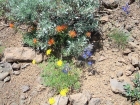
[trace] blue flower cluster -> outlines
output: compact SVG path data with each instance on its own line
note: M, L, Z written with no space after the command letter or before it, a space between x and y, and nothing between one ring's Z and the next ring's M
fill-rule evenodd
M69 71L71 70L69 64L65 64L62 70L63 73L68 74Z
M129 6L127 2L126 6L123 6L122 9L125 13L126 11L126 14L129 14Z
M92 52L93 46L94 45L90 44L84 49L83 55L82 53L82 57L86 60L92 56ZM91 65L94 63L92 61L88 61L88 65L92 66Z

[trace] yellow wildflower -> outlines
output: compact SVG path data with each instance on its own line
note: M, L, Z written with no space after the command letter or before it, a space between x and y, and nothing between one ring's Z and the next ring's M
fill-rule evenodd
M46 55L50 55L50 54L52 50L50 49L49 48L46 52Z
M34 60L32 60L32 64L36 64L36 61Z
M52 97L50 98L49 99L49 104L52 105L55 103L55 99Z
M62 60L58 60L60 61L57 61L57 65L60 66L62 66L63 63Z
M66 89L62 89L60 92L61 97L62 96L66 96L66 95L68 92L68 88L64 88Z

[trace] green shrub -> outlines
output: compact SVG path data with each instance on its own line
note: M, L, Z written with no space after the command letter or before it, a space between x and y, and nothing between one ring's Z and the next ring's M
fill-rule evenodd
M43 64L41 64L42 69L43 67L43 72L41 76L42 76L44 82L42 83L46 86L48 86L52 88L57 90L57 92L58 92L63 89L66 88L68 88L78 90L80 88L80 84L81 84L79 81L81 75L81 71L77 68L73 65L75 64L64 62L63 62L62 66L59 66L56 64L58 60L53 58L54 57L52 57L48 60L47 65Z
M6 0L0 0L0 16L3 16L6 9Z
M114 29L109 35L109 37L111 37L116 45L117 45L118 48L123 48L121 49L125 48L126 44L127 46L128 34L122 31L123 30Z
M99 5L99 1L97 0L17 0L9 0L8 2L8 6L10 11L7 15L7 16L11 16L17 21L21 23L25 23L32 26L35 25L37 26L36 31L35 38L37 38L38 42L37 50L38 49L45 50L49 48L51 48L62 54L62 56L67 56L71 55L75 56L79 55L87 43L86 32L91 32L96 29L98 25L98 21L94 18L94 13L96 9L97 9ZM51 40L49 39L53 39L55 43L51 45L47 43ZM26 41L26 44L30 44L30 43L33 39L31 38L30 40Z
M136 101L140 101L140 75L138 72L135 76L135 77L134 81L133 79L134 87L131 87L130 84L125 85L124 87L126 91L126 94L127 98L133 102Z

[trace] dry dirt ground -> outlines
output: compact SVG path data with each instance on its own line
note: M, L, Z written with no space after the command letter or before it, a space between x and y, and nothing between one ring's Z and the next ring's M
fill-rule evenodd
M124 71L126 66L125 64L121 65L121 66L116 64L120 58L123 58L127 60L127 56L123 56L122 51L112 47L112 44L110 44L110 47L106 49L106 48L103 44L103 48L99 51L94 53L93 58L95 60L95 64L92 66L100 73L90 76L89 77L88 72L85 72L85 75L81 89L83 90L87 90L94 95L93 96L101 99L101 105L131 105L131 102L126 100L126 98L119 94L114 94L111 90L109 80L111 76L115 77L117 72L120 71ZM42 69L37 66L39 65L34 65L30 63L30 65L21 71L20 75L17 76L13 75L11 77L11 81L6 83L0 87L0 105L23 105L20 103L22 103L20 99L22 96L26 96L27 100L26 105L43 105L41 104L47 102L49 92L48 88L42 89L40 89L40 85L38 79L42 70ZM126 0L124 0L117 9L113 10L110 14L106 14L110 17L109 18L108 22L119 22L120 25L125 23L124 22L131 24L134 21L132 20L136 20L140 21L140 8L138 8L138 6L137 2L133 3L130 7L130 13L128 17L121 17L121 13L122 11L120 7L126 4ZM17 32L16 35L14 29L7 27L3 29L2 30L3 26L1 26L0 29L2 29L0 32L0 38L1 44L5 46L6 47L13 47L13 46L17 47L22 46L22 36L21 32ZM136 38L137 36L137 41L140 41L140 24L132 29L131 34L135 34ZM21 86L23 86L24 85L28 85L30 86L30 90L26 93L23 94L21 91ZM108 38L107 36L108 32L104 32L104 34L103 38L105 35L104 43L108 43ZM129 83L130 83L130 78L124 75L123 74L123 79ZM98 60L101 56L105 56L105 60L98 62ZM125 19L125 21L121 21L118 19L122 19L123 18Z

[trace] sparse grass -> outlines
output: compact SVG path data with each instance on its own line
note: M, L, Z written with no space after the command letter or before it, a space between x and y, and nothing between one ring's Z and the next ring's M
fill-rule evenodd
M115 45L119 48L124 49L126 47L128 38L128 34L122 31L123 30L114 29L109 35L109 36L113 41Z
M130 86L130 84L125 85L124 88L126 90L126 97L128 98L128 100L131 100L132 101L132 103L137 103L137 104L134 105L139 105L140 104L140 74L139 73L136 73L134 80L133 80L133 83L134 83L133 87ZM138 103L139 103L139 104Z
M0 60L3 55L3 52L5 48L4 46L0 46Z
M41 76L42 76L43 80L43 84L46 86L48 86L52 88L52 89L56 89L56 90L58 93L61 89L68 88L72 89L77 90L80 88L80 83L79 81L81 72L80 69L76 68L74 64L70 63L63 62L63 65L60 67L57 66L56 63L58 60L53 58L52 56L47 62L47 65L43 64L39 65L43 68L43 72Z

